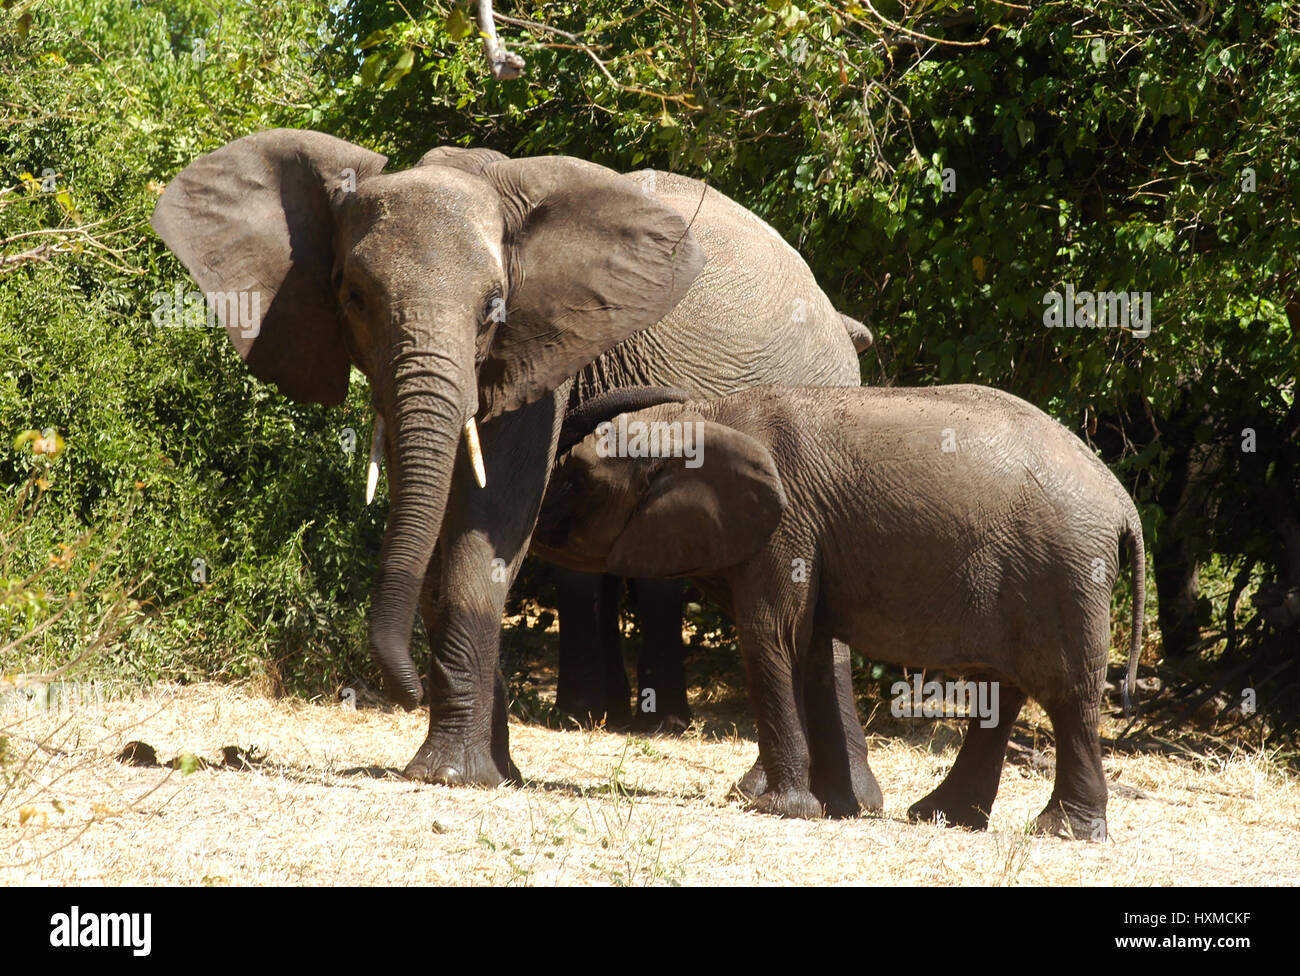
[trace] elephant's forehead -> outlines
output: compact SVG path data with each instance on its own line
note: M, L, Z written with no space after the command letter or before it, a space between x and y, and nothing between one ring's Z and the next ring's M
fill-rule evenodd
M437 226L472 229L477 235L499 240L503 229L503 219L497 195L486 183L455 171L430 167L377 176L359 186L355 194L355 211L375 222Z
M344 205L345 238L357 257L393 261L445 263L451 253L464 259L485 249L500 266L504 219L495 194L478 181L466 181L430 179L419 172L394 174L365 182ZM393 253L393 242L400 244L400 253Z

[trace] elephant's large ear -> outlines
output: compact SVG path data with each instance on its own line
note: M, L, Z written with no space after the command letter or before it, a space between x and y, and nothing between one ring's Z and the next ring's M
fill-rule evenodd
M187 267L216 310L234 346L253 373L295 400L335 404L342 401L347 389L349 361L330 277L333 264L334 198L382 169L387 158L331 136L307 130L275 129L244 137L194 161L169 183L150 221L157 233Z
M687 412L680 415L681 427L670 426L669 444L687 446L693 442L698 457L663 458L637 508L613 544L606 562L606 571L620 576L661 577L706 573L732 566L754 554L775 530L787 502L772 456L758 441L737 430ZM661 439L660 454L668 454Z
M557 156L502 160L483 167L480 175L496 187L504 205L509 283L504 322L498 325L488 355L479 372L480 406L488 418L524 405L548 393L624 338L657 322L679 302L704 266L704 255L683 217L642 191L637 184L604 167L573 158Z

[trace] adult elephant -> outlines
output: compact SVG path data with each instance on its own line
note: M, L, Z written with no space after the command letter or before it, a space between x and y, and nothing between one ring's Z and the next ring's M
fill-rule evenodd
M373 594L368 640L390 698L411 710L425 694L408 650L417 607L430 634L429 735L405 770L408 777L439 783L493 785L520 775L509 757L504 686L497 666L502 612L508 589L526 552L552 466L560 424L574 391L579 400L616 387L670 384L707 397L774 378L826 385L858 385L856 355L845 326L796 252L760 219L699 182L661 172L626 175L570 157L509 158L489 150L440 147L407 171L384 172L385 157L319 132L274 129L241 138L193 162L168 185L151 223L207 293L242 359L255 374L295 400L336 404L345 396L350 364L367 375L377 419L372 458L381 450L389 468L390 507Z

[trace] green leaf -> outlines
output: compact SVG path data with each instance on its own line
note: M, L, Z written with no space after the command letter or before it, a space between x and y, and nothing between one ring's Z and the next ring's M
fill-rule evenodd
M363 86L372 87L376 84L381 70L386 62L387 56L385 52L376 51L367 56L363 64L360 79Z
M474 30L474 25L464 9L457 6L447 15L444 25L446 30L453 40L459 41L469 36Z
M386 89L395 87L412 69L414 62L414 50L408 47L402 53L394 65L385 76L381 86Z
M384 42L389 38L391 31L387 28L382 28L374 31L363 40L362 40L358 46L361 50L368 50Z

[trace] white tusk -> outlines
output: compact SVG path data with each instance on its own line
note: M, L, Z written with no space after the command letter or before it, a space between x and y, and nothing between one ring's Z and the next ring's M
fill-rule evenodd
M465 427L465 436L466 444L477 481L481 488L486 487L486 474L475 420L472 415L467 421Z
M377 414L374 422L368 463L365 502L367 506L372 503L376 491L382 452L384 429L383 417Z

